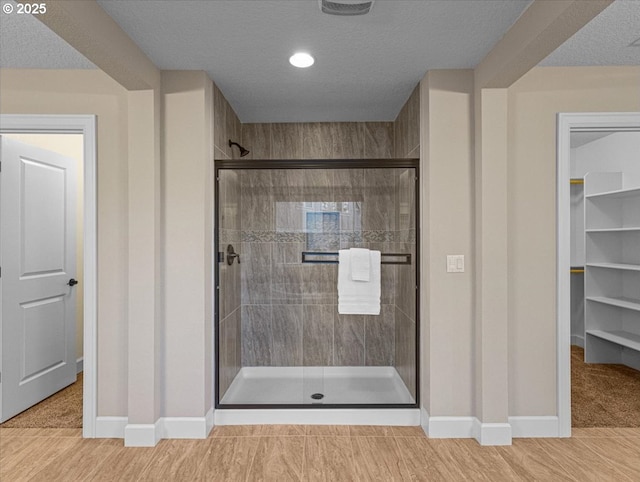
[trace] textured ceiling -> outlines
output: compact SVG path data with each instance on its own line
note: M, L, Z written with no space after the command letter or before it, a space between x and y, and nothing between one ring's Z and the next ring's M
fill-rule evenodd
M609 65L640 65L640 45L634 47L629 45L640 37L640 0L617 0L569 39L558 49L540 63L544 66L586 66Z
M216 82L243 122L393 120L412 90L429 69L472 68L485 56L529 4L529 0L377 0L369 14L355 17L338 17L321 13L317 0L180 1L98 0L100 4L132 38L157 66L163 69L203 69ZM315 56L316 64L307 70L299 70L289 65L288 58L295 50L307 50Z
M65 69L77 69L96 68L91 62L78 52L41 22L31 15L16 14L16 3L12 0L2 0L2 5L11 4L14 8L12 14L0 13L0 66L18 68Z
M205 70L218 85L244 122L371 120L393 120L412 90L428 69L473 68L502 36L529 4L529 0L377 0L370 14L360 17L337 17L320 14L317 0L210 0L206 1L98 0L99 4L113 17L159 68ZM628 47L640 34L640 0L618 0L540 64L546 65L640 65L640 47ZM0 66L16 68L94 68L93 64L32 16L0 14ZM306 49L316 56L316 65L306 70L298 70L289 65L287 60L293 50Z

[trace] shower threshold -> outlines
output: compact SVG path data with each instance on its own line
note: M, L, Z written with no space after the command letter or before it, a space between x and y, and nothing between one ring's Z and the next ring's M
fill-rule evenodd
M415 401L394 367L243 367L236 376L221 401L221 405L307 405L311 408L320 408L324 405L339 404L414 404Z

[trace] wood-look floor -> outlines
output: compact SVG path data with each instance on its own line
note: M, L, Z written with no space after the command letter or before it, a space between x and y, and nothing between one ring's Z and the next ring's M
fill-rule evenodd
M451 481L474 480L499 481L525 480L530 481L640 481L640 429L574 429L571 439L515 439L511 447L483 447L471 439L428 439L419 427L301 426L238 426L216 427L207 440L163 440L155 448L125 448L121 439L82 439L79 429L0 429L0 481L40 480L45 481L226 481L389 481L400 480Z

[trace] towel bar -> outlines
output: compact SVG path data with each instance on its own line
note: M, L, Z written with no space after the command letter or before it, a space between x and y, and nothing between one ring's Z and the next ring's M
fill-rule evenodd
M302 263L329 264L338 264L338 252L308 252L302 251ZM405 265L410 265L412 257L410 253L381 253L381 258L389 257L394 258L405 258L402 260L382 260L380 264ZM308 259L314 256L335 256L337 259Z

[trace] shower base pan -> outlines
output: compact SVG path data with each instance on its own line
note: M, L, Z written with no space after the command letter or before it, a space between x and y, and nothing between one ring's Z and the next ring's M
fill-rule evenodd
M240 370L221 401L222 404L245 405L264 404L268 405L291 404L411 404L416 403L394 367L245 367Z
M420 425L420 410L416 408L377 408L373 405L385 405L414 404L414 400L394 367L243 367L235 378L220 403L220 408L215 411L215 424L220 425L251 424L355 424L378 425ZM372 405L372 408L323 408L324 405ZM276 405L308 405L309 408L277 408ZM225 408L224 405L250 405L252 408ZM261 409L256 405L271 405ZM323 395L319 400L317 394Z

